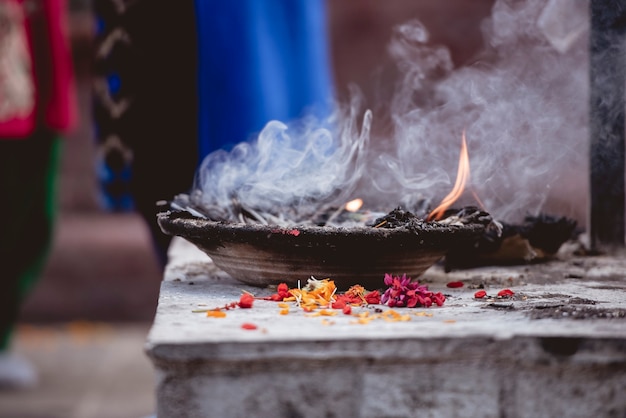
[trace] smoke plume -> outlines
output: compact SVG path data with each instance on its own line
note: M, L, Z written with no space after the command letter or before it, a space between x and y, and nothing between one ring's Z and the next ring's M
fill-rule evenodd
M498 0L482 27L486 48L470 65L454 68L447 48L429 45L427 29L417 20L410 21L395 28L388 50L402 75L390 107L393 130L370 139L370 124L376 124L376 115L364 112L357 93L348 110L339 111L328 121L318 121L306 118L291 124L276 121L270 122L254 142L241 144L229 153L221 151L208 156L198 173L195 188L202 190L201 201L207 207L228 207L235 200L253 208L271 213L278 212L280 207L298 208L293 215L296 221L310 215L317 207L339 205L354 197L362 197L372 208L385 211L399 205L413 210L428 201L433 207L450 189L454 183L462 132L466 131L471 167L470 186L460 203L476 203L474 194L496 218L509 221L555 207L561 214L580 218L587 191L588 85L587 2L583 0ZM372 152L368 143L385 143L385 152Z

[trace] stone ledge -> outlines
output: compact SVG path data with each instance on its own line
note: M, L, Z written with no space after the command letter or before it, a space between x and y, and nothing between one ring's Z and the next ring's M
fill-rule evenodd
M369 417L451 416L524 417L551 416L626 416L626 399L621 395L626 384L626 320L622 317L598 319L583 315L578 319L554 313L546 319L532 319L532 312L562 306L600 310L621 315L624 309L626 267L621 259L592 259L560 261L534 266L477 269L446 274L433 267L421 278L435 291L443 291L449 298L441 308L402 310L409 313L422 312L433 316L412 316L409 322L374 321L367 324L355 324L352 316L312 317L293 307L288 315L280 315L275 302L256 300L252 309L233 309L223 318L209 318L192 310L214 308L239 299L243 289L262 297L272 291L243 285L216 270L207 257L190 247L176 243L162 285L156 317L145 348L159 375L157 391L159 417L243 416L346 416ZM505 285L517 293L513 300L484 301L473 299L474 287L481 285L492 295ZM445 282L462 279L466 285L459 289L446 289ZM259 327L251 331L240 328L247 321Z

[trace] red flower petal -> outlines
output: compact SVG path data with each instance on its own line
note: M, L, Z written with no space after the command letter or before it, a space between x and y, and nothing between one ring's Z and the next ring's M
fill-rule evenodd
M474 298L480 299L486 297L487 294L485 290L479 290L474 294Z
M514 294L514 292L509 289L504 289L500 291L499 291L497 296L500 297L506 297L504 298L512 297Z
M250 323L243 323L241 326L242 329L249 330L255 330L258 328L257 325Z
M446 298L444 297L446 296L439 292L435 294L434 293L433 297L437 306L443 306L444 303Z
M345 305L342 309L343 313L347 315L350 315L352 312L351 306L349 305Z
M375 290L364 295L364 298L368 304L380 304L380 302L381 296L379 291Z
M464 283L461 281L452 281L454 282L450 282L445 285L449 288L459 288L464 286Z
M242 294L238 303L239 308L252 308L253 303L254 301L254 297L247 293L243 293L245 294Z
M342 299L338 299L338 300L332 303L331 307L334 309L343 309L347 306L344 300Z

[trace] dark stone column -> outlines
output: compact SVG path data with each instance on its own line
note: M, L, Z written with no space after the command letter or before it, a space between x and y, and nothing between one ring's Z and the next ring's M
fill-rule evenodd
M589 230L592 250L605 251L623 247L625 243L625 158L625 96L626 74L625 43L624 35L626 26L626 0L591 0L590 71L590 209Z

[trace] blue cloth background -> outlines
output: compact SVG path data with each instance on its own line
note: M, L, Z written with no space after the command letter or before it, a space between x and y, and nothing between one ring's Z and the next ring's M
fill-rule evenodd
M332 88L326 21L325 0L255 0L221 1L195 0L198 40L198 130L200 159L216 149L228 149L258 133L269 120L288 122L309 111L320 117L329 113Z

